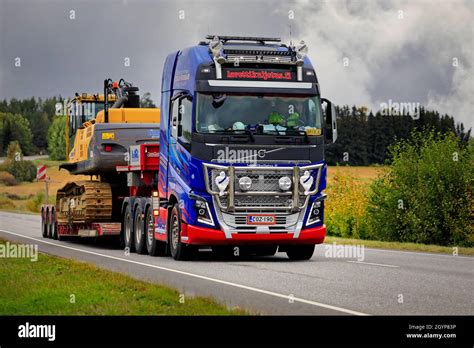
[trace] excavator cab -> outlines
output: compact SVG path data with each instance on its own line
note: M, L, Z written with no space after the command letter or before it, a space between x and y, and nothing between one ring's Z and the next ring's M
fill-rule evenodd
M105 100L104 95L83 93L82 94L76 93L75 97L69 102L67 109L67 127L66 132L67 154L71 152L74 145L74 142L78 129L83 129L85 122L94 122L97 114L105 108ZM109 102L115 102L116 98L114 94L108 97Z

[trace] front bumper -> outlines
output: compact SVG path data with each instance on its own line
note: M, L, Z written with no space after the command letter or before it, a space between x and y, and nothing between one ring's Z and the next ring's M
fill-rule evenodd
M302 229L296 239L293 232L278 233L232 233L231 238L227 238L224 232L220 230L189 225L182 223L181 241L186 244L207 246L220 245L246 245L269 244L278 245L301 244L319 244L323 243L326 235L326 226L324 225L312 228Z

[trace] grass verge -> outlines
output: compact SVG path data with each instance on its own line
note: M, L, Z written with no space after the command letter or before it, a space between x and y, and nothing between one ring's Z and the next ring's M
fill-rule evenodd
M240 309L229 309L208 298L196 297L183 298L179 292L168 287L144 282L118 273L102 270L92 265L51 256L39 253L36 263L24 258L5 258L0 261L0 315L243 315L248 313ZM0 239L0 244L5 245L5 241ZM76 303L70 302L73 297Z
M324 243L330 244L335 243L343 245L363 245L370 248L389 249L405 251L430 252L432 253L453 254L454 250L453 247L412 243L392 242L370 240L352 239L331 236L327 236ZM459 247L457 250L458 254L461 255L474 256L474 248Z

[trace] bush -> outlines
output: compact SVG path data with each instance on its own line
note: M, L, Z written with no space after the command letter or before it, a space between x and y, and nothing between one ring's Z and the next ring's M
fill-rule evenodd
M0 209L5 209L9 210L17 208L13 201L3 196L0 196Z
M29 211L34 212L40 212L41 208L41 205L45 203L45 197L43 193L41 192L39 193L38 193L31 199L26 202L26 207Z
M14 176L8 172L4 171L1 171L0 174L0 183L5 185L8 186L12 186L16 185L16 181Z
M33 162L25 160L19 161L11 161L7 167L6 170L15 177L17 182L29 181L30 182L36 179L37 169Z
M7 158L12 161L16 161L24 159L23 158L23 156L20 145L18 141L11 141L8 146L7 149Z
M370 224L370 237L381 240L445 245L474 246L474 233L473 194L472 183L474 176L474 154L472 146L461 146L457 138L450 134L442 135L432 132L419 133L415 132L409 140L400 141L390 148L392 163L387 173L373 183L368 208Z
M363 183L359 182L350 174L338 172L334 177L332 181L328 183L327 189L328 197L325 203L325 215L328 234L348 238L366 238L367 230L366 220L367 188Z

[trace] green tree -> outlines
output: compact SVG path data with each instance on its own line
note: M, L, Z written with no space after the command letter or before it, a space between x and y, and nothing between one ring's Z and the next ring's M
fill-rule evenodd
M21 147L22 152L26 155L29 155L33 153L32 136L28 120L20 114L4 113L0 113L0 132L2 137L0 139L0 149L3 155L7 145L12 141L18 141Z
M66 145L65 138L65 134L66 118L63 116L57 116L53 121L48 131L48 153L50 158L54 160L65 160Z
M47 148L47 139L48 127L50 126L50 122L46 113L39 112L35 112L33 117L30 120L32 134L33 138L32 141L37 150L42 151Z

